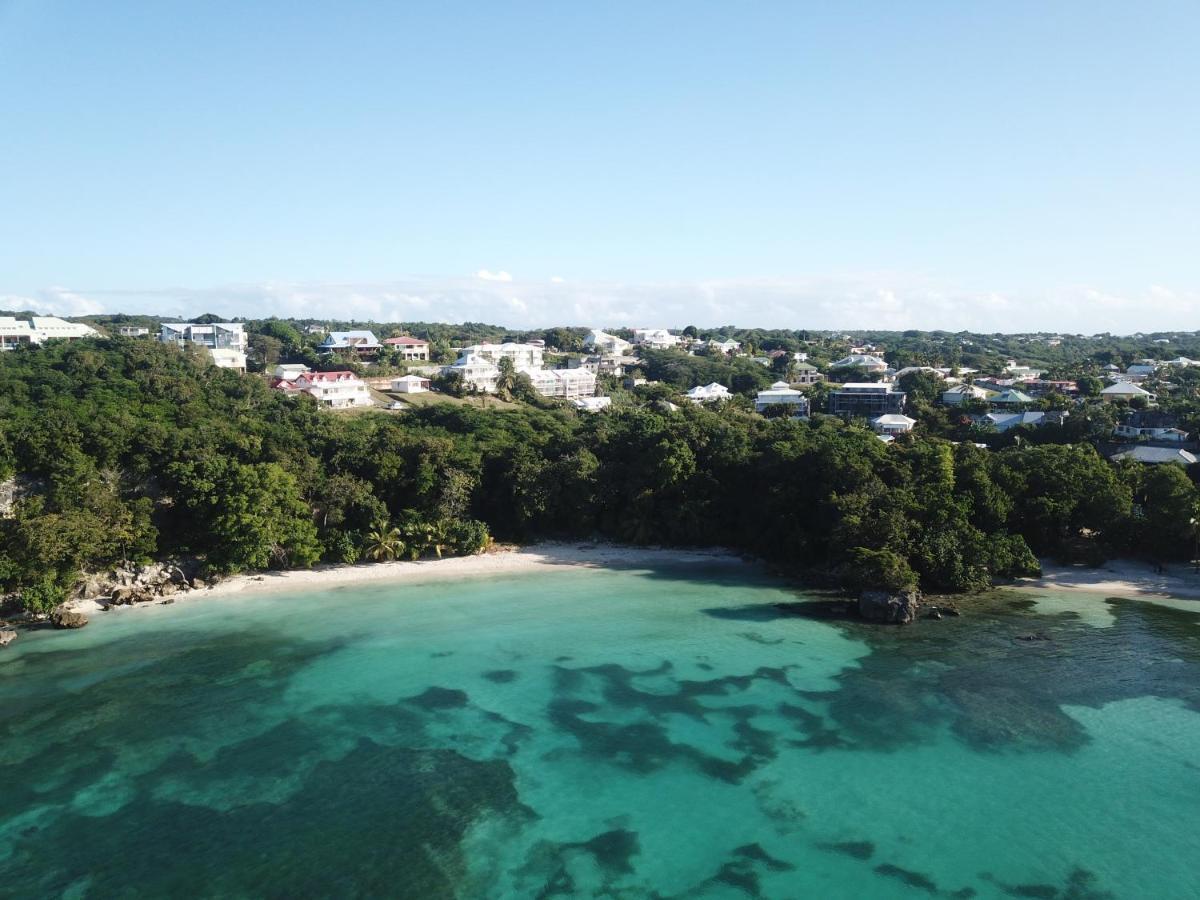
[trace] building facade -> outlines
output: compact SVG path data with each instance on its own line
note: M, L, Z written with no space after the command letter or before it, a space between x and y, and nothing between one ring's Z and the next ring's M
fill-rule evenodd
M245 371L246 361L247 336L241 323L213 323L203 324L181 323L168 323L161 326L159 340L165 343L172 343L181 347L187 344L194 344L205 347L209 352L213 363L219 367Z
M829 412L834 415L858 417L873 419L886 414L902 414L906 398L906 392L895 390L890 384L880 383L852 383L841 384L839 389L832 391L829 396Z

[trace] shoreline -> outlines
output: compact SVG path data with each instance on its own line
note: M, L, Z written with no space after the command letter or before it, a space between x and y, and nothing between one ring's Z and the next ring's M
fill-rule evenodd
M602 568L645 567L664 564L751 564L744 555L721 548L690 548L636 547L596 542L540 542L527 545L505 545L481 554L430 559L348 564L324 564L312 568L248 573L228 577L207 588L180 592L169 598L174 603L291 591L326 590L377 583L423 582L462 578L480 578L563 568ZM166 606L163 600L110 607L100 598L85 598L68 601L67 609L90 615L113 611Z
M1158 571L1148 563L1128 560L1112 560L1097 567L1043 563L1043 574L1037 578L1018 578L1011 587L1024 589L1071 592L1153 601L1157 599L1200 600L1200 577L1190 565L1171 564Z

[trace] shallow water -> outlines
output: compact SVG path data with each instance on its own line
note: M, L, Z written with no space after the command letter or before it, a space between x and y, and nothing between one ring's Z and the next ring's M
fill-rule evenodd
M1200 897L1200 614L1137 602L1010 593L968 601L965 616L898 629L809 619L776 608L803 598L747 568L715 565L683 568L587 570L192 602L100 616L81 632L27 634L0 655L0 893L7 896L526 897L912 897Z

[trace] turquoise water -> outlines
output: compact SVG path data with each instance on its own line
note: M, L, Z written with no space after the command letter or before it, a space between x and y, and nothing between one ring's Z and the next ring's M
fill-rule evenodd
M897 629L807 618L777 608L803 598L743 566L557 571L496 579L381 586L193 602L99 616L82 632L27 634L0 655L0 893L6 896L870 898L880 897L1186 898L1200 896L1200 614L1137 602L1008 593L969 602L966 616Z

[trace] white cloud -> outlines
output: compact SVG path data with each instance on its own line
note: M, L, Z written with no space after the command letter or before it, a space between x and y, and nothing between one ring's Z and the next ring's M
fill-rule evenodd
M511 282L513 279L512 275L506 271L502 271L492 272L486 269L481 269L476 273L476 277L482 280L488 281L505 282Z
M559 276L554 276L550 278L550 282L556 284L561 284L565 283L565 279Z
M153 313L190 318L205 312L248 318L270 316L346 320L463 322L482 321L519 329L554 325L705 327L724 325L817 329L930 329L992 331L1132 332L1196 329L1195 310L1200 307L1200 292L1157 285L1126 293L1080 284L1034 293L989 288L975 289L904 274L876 273L862 275L799 279L739 279L671 282L505 281L477 277L401 279L382 283L267 283L138 291L49 288L33 297L0 298L1 307L78 315L102 311Z

